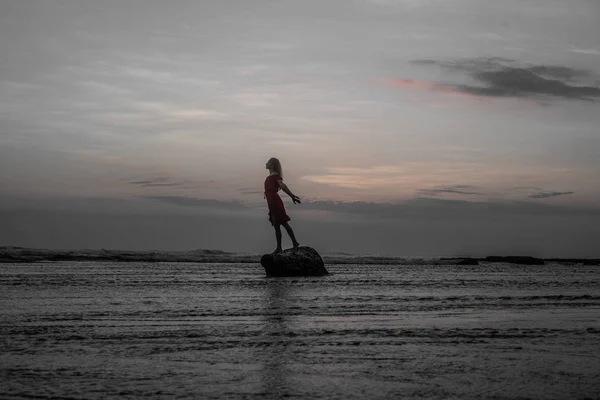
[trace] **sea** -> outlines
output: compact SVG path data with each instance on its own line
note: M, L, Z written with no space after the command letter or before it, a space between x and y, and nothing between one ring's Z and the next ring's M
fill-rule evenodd
M40 263L0 264L0 399L173 399L430 399L600 399L600 267L569 263L549 263L537 266L482 262L479 266L404 263L383 265L345 264L325 265L331 274L323 277L281 278L266 277L264 269L257 263L178 263L50 262Z

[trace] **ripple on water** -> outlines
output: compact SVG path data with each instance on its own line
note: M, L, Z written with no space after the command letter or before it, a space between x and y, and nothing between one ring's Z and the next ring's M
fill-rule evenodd
M599 394L600 323L597 317L600 306L600 270L594 267L485 265L476 268L444 265L328 265L331 275L318 278L266 278L259 264L125 263L0 264L0 322L1 370L0 397L50 397L73 398L139 397L268 398L294 397L315 398L493 398L585 398Z

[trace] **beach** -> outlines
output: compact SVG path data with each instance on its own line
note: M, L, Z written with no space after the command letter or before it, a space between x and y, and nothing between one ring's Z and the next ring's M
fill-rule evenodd
M58 262L0 264L0 398L194 398L269 399L273 398L350 399L420 398L569 399L599 398L600 387L600 267L569 263L547 263L543 265L492 263L470 266L450 264L327 264L328 277L268 278L258 263L114 262Z

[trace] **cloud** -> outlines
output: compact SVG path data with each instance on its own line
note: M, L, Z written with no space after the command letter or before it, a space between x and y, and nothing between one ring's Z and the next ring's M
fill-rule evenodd
M459 195L486 195L490 196L496 194L503 194L499 193L493 193L471 185L445 185L428 189L421 189L416 192L420 196L432 196L434 197L446 194ZM519 186L511 188L504 195L514 192L527 198L540 199L573 194L576 193L572 191L564 192L548 191L538 187Z
M237 189L238 192L244 195L253 195L260 194L260 195L264 194L264 191L252 189L250 188L240 188L242 189Z
M492 97L531 97L546 96L567 99L596 100L600 98L600 87L592 80L597 79L593 73L589 71L562 66L544 65L520 65L513 60L495 57L493 58L464 60L455 62L430 60L419 60L413 61L414 64L423 65L436 65L451 71L465 73L477 83L441 84L438 88L446 90L449 85L453 90L474 95Z
M172 183L164 182L166 183L147 181L136 181L134 182L129 182L129 183L142 186L143 187L164 187L181 186L181 184L177 183Z
M519 187L514 187L510 189L518 191L523 190L536 190L541 191L542 189L538 187L524 186L517 186Z
M413 8L434 6L443 0L365 0L367 4L370 4L378 6L398 6L406 8Z
M182 189L196 189L201 188L205 189L209 188L214 189L219 187L214 180L209 180L201 181L182 179L175 179L179 172L175 171L164 171L158 176L152 176L148 177L139 175L134 178L130 177L121 180L129 184L145 188L155 188L166 187ZM172 175L174 176L163 176L166 175Z
M569 50L576 53L591 55L600 55L600 51L596 49L581 49L576 48Z
M568 192L542 192L531 195L527 197L538 199L554 197L574 194L574 192L570 191Z
M428 189L421 189L417 191L420 195L438 196L442 194L454 194L477 195L481 195L482 193L472 190L477 188L476 186L468 185L448 185L446 186L441 186L436 188Z
M469 219L495 217L499 215L575 215L591 213L600 215L600 209L589 209L578 207L561 206L524 200L504 201L493 200L485 201L472 201L456 199L446 199L431 197L417 197L409 200L393 202L336 201L332 200L306 199L299 208L293 211L305 213L315 211L349 215L359 218L418 219L445 218L463 217ZM256 209L256 205L238 201L228 201L187 196L169 195L156 195L140 197L182 207L189 207L218 209L226 211L251 211ZM485 194L477 187L469 185L453 185L419 191L421 195L434 196L442 194L470 194L481 195ZM571 194L574 192L547 192L543 191L527 197L537 199Z
M540 199L568 195L576 193L572 191L559 192L553 191L548 191L538 187L518 186L520 187L514 187L510 190L517 192L526 192L522 195L528 194L526 196L527 198Z
M149 179L132 181L128 182L129 184L136 185L143 187L186 187L190 183L186 181L176 181L170 178L166 177L159 177L157 178L153 178Z
M177 120L194 122L195 121L219 121L224 120L228 118L228 114L214 110L206 109L181 109L179 110L174 110L167 113L164 115L167 117L173 118Z
M412 177L406 178L404 169L400 167L392 165L379 165L368 168L350 167L329 167L324 174L303 176L302 179L311 182L347 188L364 189L383 187L393 184L399 184L404 182L408 179L415 179Z
M174 205L186 207L204 207L217 208L237 211L249 208L239 201L224 201L212 199L206 199L184 196L166 195L168 196L145 196L141 198L155 200L168 203Z
M385 78L384 82L392 86L402 87L415 89L420 90L427 90L449 92L453 91L453 89L450 85L438 83L419 80L409 79L401 79Z
M552 205L548 204L529 201L470 201L420 197L411 200L395 203L391 202L385 203L324 201L316 200L303 203L303 207L309 209L351 214L371 218L398 219L423 219L427 220L439 218L465 218L465 220L495 218L499 216L528 215L556 216L565 215L580 215L589 214L600 215L600 209L591 209Z
M364 220L381 219L415 221L427 221L439 219L450 219L479 220L496 219L503 216L511 217L515 215L530 216L562 216L593 215L600 216L600 208L589 208L550 204L531 200L511 201L473 201L427 197L418 197L410 200L394 202L334 201L330 200L306 199L301 204L289 212L306 217L312 215L312 219L322 218L324 211L328 215L335 215L343 220ZM254 205L239 201L228 201L188 196L168 195L139 196L140 199L151 200L192 210L231 213L245 213L249 215L258 215L266 211L266 204ZM567 192L558 194L547 192L551 195L571 194Z

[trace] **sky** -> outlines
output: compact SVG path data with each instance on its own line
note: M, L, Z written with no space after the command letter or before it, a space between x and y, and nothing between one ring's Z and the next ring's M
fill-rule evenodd
M523 254L551 257L600 257L600 91L600 0L575 0L191 0L1 0L0 5L0 220L0 244L30 247L187 250L209 248L241 252L267 252L276 246L263 195L266 160L276 156L282 161L284 181L304 202L296 206L282 193L298 241L322 251L408 256Z

